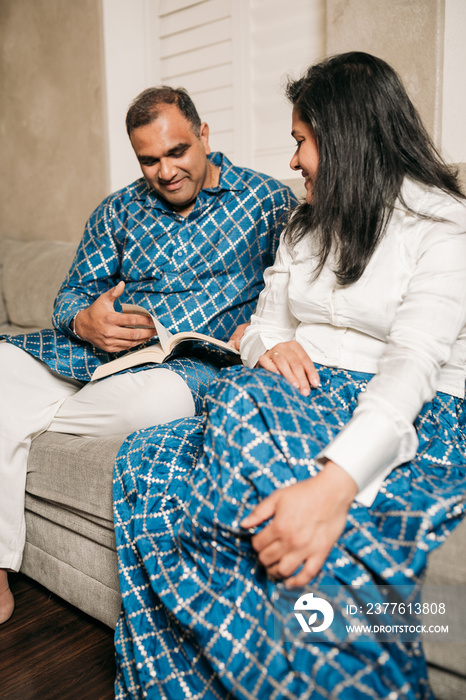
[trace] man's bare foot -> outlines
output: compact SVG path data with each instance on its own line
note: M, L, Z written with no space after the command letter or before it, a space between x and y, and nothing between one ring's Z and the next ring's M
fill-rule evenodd
M12 615L14 608L14 598L8 584L8 578L6 570L0 568L0 624L6 622Z
M0 592L0 624L6 622L11 616L13 612L14 608L14 597L9 588L5 589L7 590Z

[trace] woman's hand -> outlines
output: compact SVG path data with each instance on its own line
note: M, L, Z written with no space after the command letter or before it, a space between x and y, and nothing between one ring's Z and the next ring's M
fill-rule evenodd
M272 519L258 534L252 537L252 544L270 577L284 579L287 587L305 585L318 574L330 551L344 529L348 511L358 490L356 483L341 467L329 461L321 472L314 477L275 491L255 507L252 513L241 522L241 526L245 528L255 527L267 520ZM297 574L293 574L302 564L302 568Z
M259 359L256 365L283 376L304 396L308 396L310 392L310 387L317 388L320 384L319 376L312 361L301 345L296 340L279 343L262 355Z

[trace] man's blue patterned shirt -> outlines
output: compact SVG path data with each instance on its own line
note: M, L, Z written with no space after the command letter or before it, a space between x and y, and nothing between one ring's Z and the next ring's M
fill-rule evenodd
M273 260L280 233L295 199L289 189L275 179L248 169L233 166L225 155L214 153L208 157L221 171L218 187L200 190L194 208L186 218L177 214L141 179L106 198L90 217L73 263L56 299L53 318L54 329L7 339L45 362L52 369L63 375L87 382L98 365L116 356L79 341L70 330L70 322L79 310L87 307L121 280L125 281L125 292L119 301L141 305L150 310L172 332L194 330L227 340L238 324L248 321L263 284L263 271Z

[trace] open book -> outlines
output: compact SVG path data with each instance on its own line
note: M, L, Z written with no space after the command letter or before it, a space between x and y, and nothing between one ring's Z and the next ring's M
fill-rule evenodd
M148 317L148 326L152 327L151 319L158 336L158 343L144 348L133 350L122 356L99 366L93 373L91 379L97 380L129 368L143 364L152 363L161 363L173 358L183 356L193 356L203 358L223 367L241 363L239 352L224 342L203 334L192 331L187 331L174 334L170 333L156 317L149 313L147 309L136 305L122 304L122 312L143 314Z

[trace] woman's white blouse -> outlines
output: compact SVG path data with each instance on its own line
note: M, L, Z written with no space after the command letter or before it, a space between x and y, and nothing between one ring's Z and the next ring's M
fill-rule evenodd
M315 363L375 374L359 398L358 405L349 423L323 451L320 457L337 463L353 477L359 486L358 500L368 505L373 501L384 478L394 467L414 457L418 443L413 423L423 405L439 391L464 398L466 372L466 205L443 193L406 180L402 192L405 202L414 210L444 220L434 221L413 215L398 202L384 236L362 276L356 283L346 286L338 285L330 258L318 278L312 282L313 254L309 240L303 240L291 251L282 240L274 265L264 272L265 287L260 296L256 311L241 343L243 363L253 368L262 354L279 342L296 339Z

